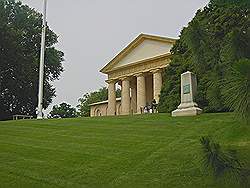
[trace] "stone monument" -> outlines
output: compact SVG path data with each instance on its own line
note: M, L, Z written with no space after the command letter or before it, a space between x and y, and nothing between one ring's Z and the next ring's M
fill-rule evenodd
M202 113L202 111L194 100L197 90L197 84L196 75L191 72L188 71L182 74L181 75L181 103L176 110L172 111L172 116L192 116L197 115Z

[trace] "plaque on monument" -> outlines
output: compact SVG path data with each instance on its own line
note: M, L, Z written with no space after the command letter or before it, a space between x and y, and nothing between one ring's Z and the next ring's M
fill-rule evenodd
M183 93L185 94L189 94L190 92L190 84L186 84L188 85L184 85L183 88Z
M172 112L172 116L191 116L200 114L202 111L194 100L195 100L194 98L196 94L197 86L197 82L195 74L192 73L188 71L181 75L181 103L178 107L177 109Z

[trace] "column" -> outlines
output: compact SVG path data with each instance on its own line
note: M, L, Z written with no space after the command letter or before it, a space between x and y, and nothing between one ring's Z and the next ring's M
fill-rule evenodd
M121 112L122 110L121 114L123 115L127 115L130 114L130 83L129 78L125 77L127 78L122 79L122 85L121 100Z
M131 82L131 108L133 112L133 114L137 113L137 89L136 78L134 78Z
M154 98L158 104L159 102L159 98L162 86L162 75L161 70L157 70L153 71L153 86L154 94Z
M109 81L108 84L109 84L108 87L108 110L107 115L110 116L114 116L116 112L116 96L115 81Z
M146 93L145 78L143 74L139 74L138 76L137 74L137 113L140 114L141 112L141 108L145 107L146 103Z

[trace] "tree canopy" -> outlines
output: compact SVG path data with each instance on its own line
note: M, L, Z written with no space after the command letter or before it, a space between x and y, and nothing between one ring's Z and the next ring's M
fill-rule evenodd
M14 0L4 0L0 2L0 120L9 119L14 114L26 114L35 115L35 111L37 104L38 85L39 73L39 66L42 20L42 15L29 7L21 3ZM51 85L54 80L59 79L60 75L63 70L62 63L64 54L53 46L57 43L58 37L48 26L46 33L45 69L44 86L44 92L43 107L46 109L51 102L53 97L55 97L55 88Z
M89 93L84 94L83 97L78 100L80 104L77 107L79 111L79 115L83 117L86 116L84 117L90 116L90 106L88 106L92 103L100 102L103 101L108 100L108 89L105 87L104 87L96 91ZM119 97L121 96L121 90L119 89L117 90L116 91L116 96Z
M173 47L171 51L172 55L172 61L165 71L163 81L164 79L163 87L161 92L159 108L160 112L170 112L176 108L180 102L180 75L187 70L194 72L197 76L198 82L198 93L196 97L196 102L207 112L214 112L229 111L230 108L225 101L222 92L223 79L225 79L232 66L242 59L249 59L250 55L249 51L250 47L250 28L249 7L250 1L242 0L212 0L207 6L202 9L197 11L196 15L190 23L182 31L179 39Z
M61 103L58 107L58 105L53 106L53 108L51 112L50 111L50 116L54 118L72 118L77 116L76 109L69 104L65 103Z

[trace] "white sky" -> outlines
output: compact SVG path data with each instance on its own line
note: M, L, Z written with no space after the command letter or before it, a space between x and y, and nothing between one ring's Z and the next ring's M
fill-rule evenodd
M78 104L78 100L84 93L96 90L103 86L106 86L105 79L107 77L98 71L106 64L129 43L141 33L160 35L168 37L178 38L181 29L188 24L194 16L197 10L204 7L208 2L208 0L48 0L48 14L47 18L48 24L52 30L56 32L59 36L59 41L57 48L61 50L65 53L64 71L59 81L53 82L56 88L57 96L54 100L52 105L66 102L74 106ZM42 9L42 0L20 0L39 11Z

